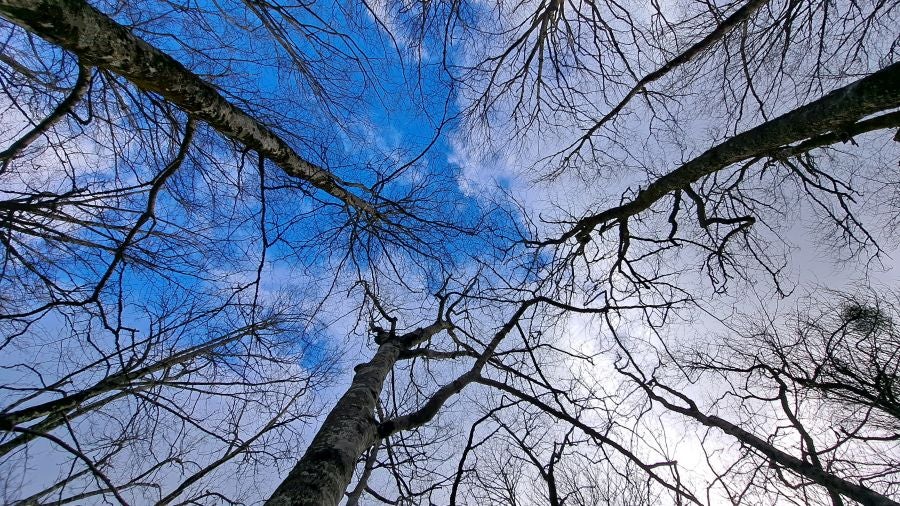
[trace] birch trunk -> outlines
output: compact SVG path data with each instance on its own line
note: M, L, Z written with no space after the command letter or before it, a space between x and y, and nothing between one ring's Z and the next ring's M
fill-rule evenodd
M342 201L348 206L370 214L375 212L372 205L344 188L345 183L329 171L305 159L269 128L226 100L213 86L191 72L176 60L133 34L127 29L82 0L0 0L0 16L52 43L78 56L83 64L96 66L123 76L143 91L157 93L186 112L189 116L207 123L225 136L256 151L282 168L286 173L304 180Z
M375 410L385 379L396 363L401 352L427 340L442 330L448 328L448 324L440 322L400 336L391 337L382 342L371 360L356 367L351 384L328 415L303 456L265 504L269 506L314 506L335 505L339 503L351 481L356 464L362 454L379 439L378 423L375 417Z
M779 157L796 155L798 147L791 144L800 143L806 150L822 145L822 140L832 143L871 130L900 127L900 115L885 114L881 121L859 121L867 117L900 107L900 63L894 63L874 73L829 93L817 100L732 137L713 147L670 172L656 179L638 193L632 200L581 219L566 233L542 244L558 244L572 238L587 242L591 233L603 224L618 220L625 220L646 210L670 193L685 188L703 178L736 163L757 157Z

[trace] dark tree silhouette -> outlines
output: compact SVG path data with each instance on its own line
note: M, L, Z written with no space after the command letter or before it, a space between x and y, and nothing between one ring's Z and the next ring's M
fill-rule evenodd
M4 501L21 504L88 502L207 504L259 502L270 504L685 504L757 502L897 504L897 339L895 306L878 297L814 297L795 320L736 329L727 339L678 339L676 328L704 337L715 319L729 323L751 287L772 305L792 295L795 223L813 224L820 240L815 246L871 273L890 248L900 115L897 3L788 0L623 4L615 1L290 3L252 0L198 3L61 0L0 0L0 243L0 461ZM433 128L419 147L384 148L376 102L400 102ZM516 180L490 189L461 180L469 167L447 167L451 150L481 153L514 169ZM50 472L32 481L38 461ZM536 204L523 190L545 192Z

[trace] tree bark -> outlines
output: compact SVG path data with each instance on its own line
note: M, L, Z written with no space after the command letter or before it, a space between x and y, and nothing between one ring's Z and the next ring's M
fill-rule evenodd
M376 211L371 204L343 187L346 183L327 170L303 158L281 138L266 126L226 100L213 86L194 74L173 58L133 34L127 29L82 0L0 0L0 15L19 26L60 47L75 54L84 65L93 65L123 76L143 91L157 93L183 110L193 118L204 121L225 136L256 151L282 168L287 174L304 180L342 201L350 207L372 214Z
M89 89L92 81L92 68L79 64L79 72L75 85L69 94L54 109L51 113L0 153L0 173L4 172L12 159L22 153L29 145L72 111L75 105L82 99Z
M679 397L690 405L686 407L678 405L654 392L652 388L639 380L636 376L628 375L637 381L650 398L658 402L668 409L689 417L708 427L716 428L732 436L743 444L755 449L775 463L821 486L831 493L836 493L868 506L900 506L899 503L873 490L840 477L812 464L783 451L752 433L720 417L703 413L692 401L682 394L662 385L661 387Z
M429 339L450 326L445 322L438 322L400 336L390 336L382 342L371 360L356 367L351 384L328 415L303 456L294 468L266 502L267 506L314 506L337 505L351 481L356 464L361 455L379 439L375 410L385 379L396 363L401 352Z
M558 238L541 242L540 244L560 244L573 237L585 243L592 231L601 225L618 220L624 220L648 209L667 194L684 188L704 177L739 162L757 157L777 157L796 154L796 148L789 145L809 139L807 149L821 146L816 140L825 138L835 143L849 133L857 134L863 131L856 122L868 116L900 107L900 63L894 63L883 69L828 94L821 98L728 139L652 182L638 193L632 200L579 220L573 228ZM864 122L870 129L900 127L900 116L886 114L886 119Z
M37 437L34 433L47 433L82 415L93 412L109 403L138 391L147 389L160 384L154 375L213 352L218 348L225 346L265 327L263 326L250 326L174 354L149 365L133 370L122 370L112 374L79 391L65 394L63 397L13 411L0 412L0 431L11 431L20 424L43 418L29 427L33 433L24 433L0 445L0 457ZM47 392L60 389L64 384L60 382L46 388Z

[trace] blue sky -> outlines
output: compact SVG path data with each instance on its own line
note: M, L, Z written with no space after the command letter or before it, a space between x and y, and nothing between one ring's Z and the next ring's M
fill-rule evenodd
M209 11L197 19L162 2L137 3L131 12L116 12L116 18L220 87L230 99L270 125L303 155L347 179L367 185L409 163L381 192L385 198L400 198L413 187L425 196L410 208L426 219L457 225L488 218L487 232L471 237L431 223L420 226L414 246L434 256L428 257L346 224L348 213L327 195L304 192L309 189L267 164L264 194L260 190L254 157L205 128L198 135L198 147L161 196L159 213L169 221L158 229L193 238L203 231L207 236L174 252L184 271L162 275L131 261L120 281L130 305L121 312L124 323L145 333L150 323L144 306L215 306L228 291L244 285L236 300L245 303L257 295L254 283L258 274L261 301L272 304L281 294L296 313L316 315L293 328L299 365L308 368L324 363L330 352L340 351L345 380L354 365L370 356L364 324L356 326L361 289L354 281L385 274L385 293L405 314L423 320L432 318L433 301L420 299L437 288L448 271L470 275L474 258L496 252L492 248L515 234L519 214L511 200L521 203L544 230L556 227L539 223L539 219L593 211L616 202L627 188L634 191L650 177L650 169L662 173L703 148L717 133L706 132L712 113L685 108L677 111L679 131L657 140L639 113L622 121L623 136L644 159L636 160L598 141L601 148L585 158L584 176L567 174L555 181L532 185L534 162L568 143L567 137L579 133L577 121L519 132L494 147L467 136L471 132L458 119L464 101L449 84L444 64L467 55L442 52L442 40L414 37L387 12L382 20L395 31L389 35L365 9L334 0L314 3L317 17L297 11L310 39L291 28L289 48L300 52L305 63L287 61L288 50L277 45L241 1L192 3ZM138 151L117 153L104 148L80 168L112 185L122 173L145 181L159 170L161 161ZM819 259L815 242L788 224L783 228L794 242L783 247L803 250L793 258L795 271L836 284L844 282L829 259ZM551 251L535 257L508 255L525 266L498 262L493 276L527 284L541 277ZM182 344L207 338L210 332L256 317L237 304L192 326ZM71 259L78 265L78 282L90 282L109 262L109 252L76 250ZM664 258L664 267L696 286L705 284L687 252ZM4 360L30 360L46 343L22 348ZM56 312L44 320L48 340L65 319ZM90 361L93 348L83 346L84 357L61 352L62 358ZM596 334L574 328L573 341L595 339ZM486 129L500 136L510 133L500 109L498 130ZM601 265L572 267L573 278L584 274L582 268L607 269ZM125 99L119 106L136 112L139 105ZM127 133L126 111L115 126ZM126 212L109 216L124 222L134 217ZM400 223L416 227L415 219L399 216ZM105 335L99 347L113 347L111 336ZM584 101L599 97L598 90L587 90ZM348 258L345 244L352 240L354 258ZM268 202L265 218L260 214L263 194ZM80 335L64 343L78 349ZM323 391L323 398L330 402L337 391ZM770 295L762 282L760 304ZM138 127L152 124L137 113ZM602 239L597 247L613 247L615 242ZM40 364L51 372L56 365L50 360ZM162 253L149 252L148 260L162 259ZM112 171L112 160L122 164L121 172ZM96 322L70 323L79 329ZM126 202L139 210L141 200ZM600 290L587 285L587 296ZM847 268L847 279L859 275ZM713 113L719 104L706 104ZM164 244L147 240L145 246Z

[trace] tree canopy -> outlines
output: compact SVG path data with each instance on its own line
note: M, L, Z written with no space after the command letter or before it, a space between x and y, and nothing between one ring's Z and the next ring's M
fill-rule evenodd
M900 3L869 0L616 1L612 0L287 2L279 0L0 0L0 500L10 504L411 504L609 505L666 504L898 504L900 494L900 309L895 260L900 212Z

